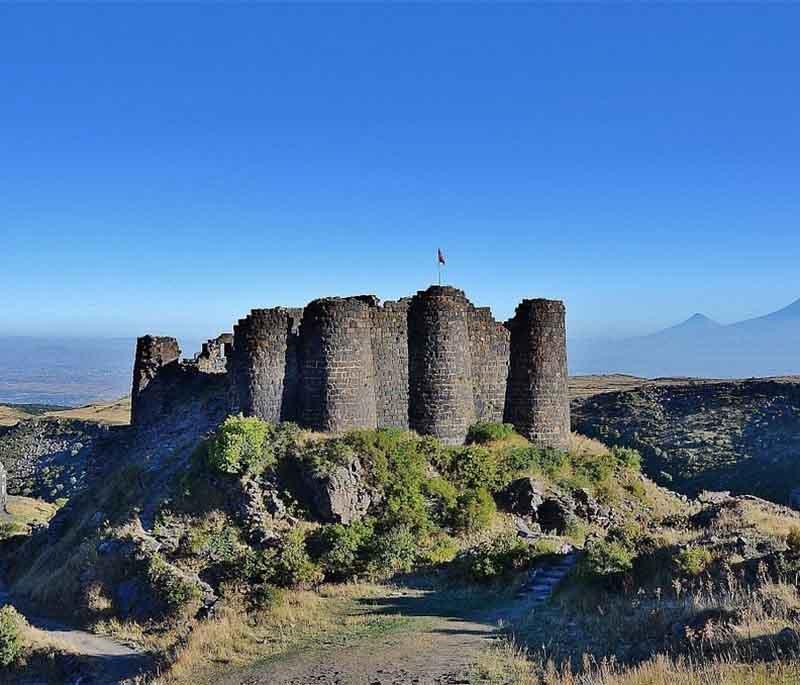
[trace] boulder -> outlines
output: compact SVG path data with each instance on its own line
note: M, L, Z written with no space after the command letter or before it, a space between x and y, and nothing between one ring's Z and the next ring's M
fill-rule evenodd
M575 489L572 494L575 504L574 513L589 522L605 528L609 527L611 523L611 512L610 508L602 505L584 488Z
M535 479L528 477L524 477L513 480L496 495L497 502L503 508L512 513L535 520L537 511L545 499L546 493L545 488Z
M323 522L348 524L361 518L366 514L373 500L373 493L366 481L366 475L359 459L354 458L345 465L334 465L323 473L308 471L303 473L308 503L314 514Z
M568 529L570 525L576 518L574 502L565 496L553 495L545 499L536 511L537 520L542 530L546 532L554 532L558 534L563 534Z

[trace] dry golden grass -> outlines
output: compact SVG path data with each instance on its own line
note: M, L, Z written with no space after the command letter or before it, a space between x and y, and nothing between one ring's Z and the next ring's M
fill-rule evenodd
M49 521L58 509L60 504L51 503L33 498L12 495L8 497L7 508L9 514L0 514L0 538L7 537L11 535L26 534L30 531L31 526Z
M577 433L571 432L570 437L568 451L577 454L584 454L590 456L595 456L609 453L609 448L601 442Z
M0 405L0 426L12 426L21 421L32 417L33 415L26 412L21 409L4 405Z
M229 600L215 618L197 623L183 647L179 649L171 666L154 681L154 685L192 685L215 682L215 676L221 669L245 665L259 659L274 657L295 648L312 646L319 642L346 644L351 639L368 637L399 629L408 623L408 619L358 609L356 600L384 596L392 590L384 586L360 583L325 586L320 593L300 590L280 592L271 608L250 614L234 599ZM129 631L126 637L135 637Z
M796 659L751 664L738 662L730 658L713 660L709 663L695 662L684 658L672 659L661 654L639 665L626 667L609 660L597 662L587 656L584 670L576 675L568 665L558 667L550 662L543 664L529 658L525 651L505 642L484 652L474 667L470 682L485 685L796 685L800 680L800 661Z
M129 396L112 402L100 403L95 403L72 409L47 412L43 416L58 418L82 420L117 425L127 425L130 421L131 404Z

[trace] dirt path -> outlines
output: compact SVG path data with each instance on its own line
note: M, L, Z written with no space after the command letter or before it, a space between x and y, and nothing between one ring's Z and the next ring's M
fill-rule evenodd
M369 611L406 616L413 620L409 628L364 641L348 647L331 649L315 648L274 659L214 680L215 685L464 685L469 683L469 671L479 652L498 637L500 625L523 618L529 612L539 610L558 584L575 564L576 555L568 555L533 573L521 594L499 606L472 610L456 599L443 600L430 593L412 592L400 597L385 598L374 603Z
M259 665L217 681L218 685L453 685L468 683L468 671L478 651L490 643L496 634L496 625L489 622L471 621L430 617L422 630L389 635L353 646L331 650L317 649L298 653Z
M82 684L113 685L124 682L143 672L149 664L150 659L146 653L117 642L111 639L73 628L59 621L33 615L24 604L11 597L7 591L0 586L0 607L10 603L27 619L30 625L45 633L48 638L61 649L78 658L74 668L75 681Z

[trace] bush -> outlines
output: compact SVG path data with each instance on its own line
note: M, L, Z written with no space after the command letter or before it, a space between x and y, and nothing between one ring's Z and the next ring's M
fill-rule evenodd
M443 478L437 476L424 482L424 491L429 501L430 507L430 513L435 522L441 526L449 525L453 520L458 502L458 491L455 486Z
M453 483L462 488L472 488L485 487L494 490L498 485L497 461L494 455L484 447L478 446L470 446L456 451L451 462L449 472L446 474Z
M306 530L302 527L295 527L284 538L276 569L276 579L279 584L286 586L309 586L319 584L322 580L322 574L319 568L312 560L306 548Z
M149 560L147 572L148 581L170 612L176 612L185 607L191 602L199 598L199 590L196 584L184 577L173 567L164 560L159 554L155 554Z
M484 488L477 488L466 492L458 497L454 518L454 523L457 528L469 532L473 532L484 529L490 525L496 512L496 506L490 493Z
M536 552L512 533L505 533L464 552L457 557L456 561L461 570L469 579L479 582L492 581L527 567L536 555Z
M457 540L443 532L439 532L433 535L429 543L421 554L422 559L426 562L434 565L443 564L450 562L455 558L459 550L459 546Z
M696 546L689 546L678 554L675 559L675 565L678 571L689 576L697 576L703 573L713 561L713 557L710 551L704 547Z
M375 578L383 578L399 572L406 573L412 570L419 554L418 538L408 526L398 526L389 530L375 538L371 559L368 566L368 573Z
M367 563L374 532L374 523L372 519L367 518L349 525L335 524L326 526L319 531L317 543L321 548L320 561L326 578L337 580L346 580L366 571Z
M23 651L23 643L21 635L22 630L26 624L24 617L12 606L8 605L0 608L0 664L4 667L8 667L18 659Z
M786 539L786 543L790 551L796 553L800 552L800 527L793 526L787 535Z
M601 541L593 542L587 545L585 561L585 567L589 573L597 577L606 578L627 574L632 570L634 556L622 543L614 541Z
M513 425L507 423L491 422L479 422L469 427L466 439L467 444L484 444L489 442L508 438L517 434Z
M207 454L210 466L219 471L231 474L242 474L248 472L256 474L275 464L276 460L274 453L269 447L267 440L271 433L270 425L255 417L244 417L240 415L227 417L209 443Z
M642 458L640 454L637 450L620 446L616 446L611 448L611 453L618 463L625 468L636 471L640 471Z

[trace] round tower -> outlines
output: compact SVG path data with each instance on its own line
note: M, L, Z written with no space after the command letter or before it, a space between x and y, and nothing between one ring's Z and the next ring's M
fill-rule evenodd
M358 428L377 428L377 417L375 387L375 374L371 338L371 310L374 306L370 298L351 297L347 298L326 298L313 301L305 308L301 325L302 367L302 423L314 429L329 432L341 432Z
M234 336L230 367L239 411L249 416L255 416L272 423L297 419L298 387L298 372L296 334L301 311L278 307L269 309L255 309L234 327Z
M409 427L421 434L434 436L449 444L460 444L464 442L469 427L475 420L475 406L473 388L469 328L471 305L461 290L446 286L432 286L426 290L418 292L411 302L408 314L409 365Z
M526 299L518 306L514 317L507 324L510 330L510 361L505 414L505 420L513 424L518 432L540 446L566 449L569 445L570 419L566 348L565 307L562 301L541 299Z

